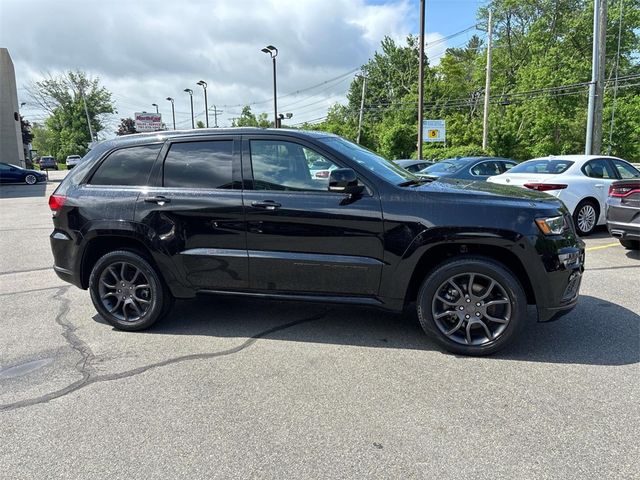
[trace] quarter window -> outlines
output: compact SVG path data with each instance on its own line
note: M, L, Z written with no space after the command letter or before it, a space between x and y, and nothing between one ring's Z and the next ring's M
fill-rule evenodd
M172 144L164 162L164 187L187 188L220 189L228 189L233 188L232 174L233 156L233 140L217 140L213 141L185 142Z
M161 145L149 145L124 148L111 153L100 165L90 181L91 185L143 186L148 184L149 174L160 150Z
M471 173L476 176L488 176L499 175L501 172L498 161L486 161L477 164L471 168Z
M331 171L338 168L335 164L318 153L301 145L285 141L259 140L252 140L250 143L253 174L253 190L318 191L327 191Z
M640 178L640 172L632 166L626 163L619 160L611 160L620 176L620 178L625 179Z

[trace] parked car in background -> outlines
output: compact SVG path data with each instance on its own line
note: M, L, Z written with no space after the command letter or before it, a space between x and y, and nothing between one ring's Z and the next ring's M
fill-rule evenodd
M434 182L423 180L361 146L329 133L279 129L232 128L131 135L100 143L65 178L49 199L54 228L50 238L56 273L64 280L89 291L96 310L108 323L122 330L144 330L170 311L174 298L192 298L201 293L331 303L370 305L398 312L415 303L422 328L446 349L461 354L488 355L511 343L528 323L527 304L536 304L539 321L549 321L570 311L578 302L584 256L584 243L578 238L563 202L544 193L477 182L462 187L453 181ZM310 169L322 158L322 170L331 172L325 183L312 178Z
M78 155L70 155L66 157L66 165L69 170L76 166L80 161L82 156Z
M45 182L47 179L46 175L39 171L22 168L16 165L0 162L0 182L5 183L24 183L31 185L41 182Z
M58 166L56 161L54 157L50 156L43 156L40 158L39 165L41 170L50 170L48 169L58 170Z
M406 159L400 159L398 160L394 160L394 164L395 163L406 170L412 173L416 173L434 164L436 162L424 160Z
M640 179L636 180L622 180L612 183L609 188L609 195L607 200L606 217L608 230L613 237L618 238L621 244L627 249L640 250Z
M489 178L488 182L517 186L548 193L562 200L572 214L579 235L587 235L593 232L597 225L604 225L606 221L606 204L610 185L616 180L640 178L640 171L627 162L619 158L593 155L565 155L537 158L521 163L504 174Z
M497 157L459 157L442 160L416 173L420 177L434 180L442 178L473 180L484 181L492 175L498 175L509 170L518 163L514 160Z

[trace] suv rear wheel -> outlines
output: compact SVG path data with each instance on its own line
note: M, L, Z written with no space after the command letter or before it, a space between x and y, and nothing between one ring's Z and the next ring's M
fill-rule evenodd
M501 264L481 257L463 258L453 259L442 264L429 274L423 283L418 294L417 305L419 321L423 329L448 351L458 354L471 355L486 355L494 353L511 343L524 326L526 321L526 295L517 278Z
M105 254L97 261L90 275L89 288L93 304L102 317L115 327L122 330L132 331L141 330L149 327L167 313L171 307L173 299L155 268L143 257L137 253L129 251L116 251Z

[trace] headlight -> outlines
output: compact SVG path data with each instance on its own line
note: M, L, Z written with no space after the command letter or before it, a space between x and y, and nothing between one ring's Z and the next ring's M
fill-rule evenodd
M542 232L546 235L556 235L561 234L565 231L567 227L565 218L562 215L560 216L545 218L541 218L534 220Z

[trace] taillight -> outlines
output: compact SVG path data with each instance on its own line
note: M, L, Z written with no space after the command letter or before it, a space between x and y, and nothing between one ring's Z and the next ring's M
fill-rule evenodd
M66 201L66 196L52 194L49 198L49 202L48 203L50 208L52 212L57 213L64 205Z
M541 191L546 191L566 189L569 186L566 184L561 184L539 183L524 183L524 187L534 190Z
M635 193L640 193L640 188L635 187L631 186L617 186L611 185L609 188L609 196L614 197L625 197Z

